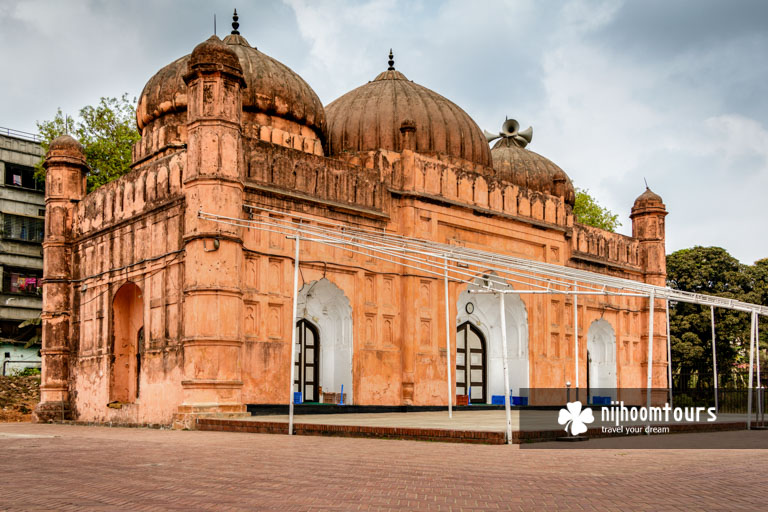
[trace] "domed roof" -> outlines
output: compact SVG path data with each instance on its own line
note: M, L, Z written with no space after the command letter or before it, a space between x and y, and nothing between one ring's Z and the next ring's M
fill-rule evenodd
M650 188L646 187L646 190L635 200L634 205L635 208L639 208L647 206L657 206L664 203L663 202L662 198L657 194L650 190Z
M503 127L500 140L493 146L491 151L494 169L498 177L523 188L551 195L563 197L566 203L572 206L575 202L575 192L572 182L564 171L550 160L524 147L531 140L532 132L530 128L521 133L522 137L517 133L517 123L513 120L509 120L505 125L512 121L515 127L513 132L507 133Z
M49 145L49 151L73 152L76 154L83 154L83 146L74 138L68 134L57 136Z
M86 164L84 149L82 145L76 139L66 133L54 139L49 145L45 160L45 166L48 166L48 160L52 158L62 158L77 164L84 165Z
M443 153L489 167L492 165L489 147L480 129L468 114L448 99L427 88L408 80L401 72L395 70L390 51L390 65L388 70L381 73L372 81L345 94L325 107L328 120L328 145L330 154L338 155L346 151L368 151L380 149L403 151L401 128L416 128L413 137L413 148L416 152L426 154Z
M196 66L210 64L221 66L223 68L228 68L238 74L242 73L242 69L237 55L214 34L207 40L197 45L190 55L189 66L193 68Z
M285 65L250 46L246 39L234 30L223 41L237 55L246 85L242 92L243 110L247 112L259 112L288 119L313 129L322 140L326 124L325 114L322 104L314 91L302 78ZM190 60L190 55L186 55L169 64L156 73L146 84L140 96L137 108L137 123L140 130L154 120L168 112L180 112L187 109L187 88L183 78Z

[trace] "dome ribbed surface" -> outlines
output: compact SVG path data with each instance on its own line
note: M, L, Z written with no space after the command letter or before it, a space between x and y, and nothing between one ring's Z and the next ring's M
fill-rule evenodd
M429 154L443 153L489 167L491 166L491 156L489 146L480 129L467 113L449 100L427 88L408 80L401 72L389 70L380 74L372 81L345 94L325 107L328 120L328 143L330 154L338 155L348 151L356 152L383 149L399 152L403 150L403 140L400 129L404 122L411 122L415 128L413 149L418 153Z
M222 41L238 56L246 85L242 92L243 110L249 112L259 112L287 119L309 127L322 139L326 124L325 112L321 102L310 86L297 74L285 65L252 47L248 43L242 36L231 34ZM146 84L140 96L137 108L137 122L140 129L167 112L182 111L187 109L187 87L183 80L191 55L186 55L169 64L157 72Z
M571 181L565 172L550 160L537 153L518 146L510 138L502 138L494 146L491 152L493 160L493 166L499 178L512 183L520 187L539 192L563 197L566 203L573 205L575 201L575 191Z
M650 190L650 188L646 188L646 190L635 200L634 205L635 208L652 205L655 206L662 205L663 203L662 197Z

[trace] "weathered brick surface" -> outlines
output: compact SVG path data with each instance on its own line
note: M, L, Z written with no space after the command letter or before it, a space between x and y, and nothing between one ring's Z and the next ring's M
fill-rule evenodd
M55 425L1 424L0 448L6 468L13 468L13 485L4 486L0 509L9 510L547 510L764 510L768 488L766 451L757 450L521 450L516 447L449 444L402 441L177 431ZM682 435L715 436L721 442L729 437L766 436L763 431Z

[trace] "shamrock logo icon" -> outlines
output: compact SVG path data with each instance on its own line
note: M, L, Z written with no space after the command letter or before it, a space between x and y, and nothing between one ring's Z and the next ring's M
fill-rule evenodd
M558 424L565 425L564 431L569 432L569 427L572 435L576 436L587 431L586 424L594 422L594 417L591 408L582 409L582 404L579 400L574 402L568 402L565 408L559 410Z

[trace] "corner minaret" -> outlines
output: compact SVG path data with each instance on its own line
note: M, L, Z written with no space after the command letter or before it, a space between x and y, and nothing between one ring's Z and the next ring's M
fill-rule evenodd
M665 218L668 213L661 197L647 188L635 201L631 211L632 227L632 236L640 242L640 259L644 274L645 283L661 286L666 286L665 222Z
M70 369L71 337L71 319L72 237L75 205L85 196L87 166L82 146L70 135L63 135L52 141L43 164L47 171L45 202L46 206L45 235L43 244L44 266L43 276L42 347L42 359L41 400L35 410L35 421L51 421L71 418L71 412L68 382Z
M631 211L633 237L639 241L639 250L640 262L646 283L662 287L666 285L665 217L668 213L661 197L647 188L635 201ZM667 387L667 377L666 372L668 363L666 351L664 347L666 338L666 321L664 304L663 300L655 300L654 305L653 323L654 327L653 348L652 384L655 389L659 390ZM643 310L643 324L648 326L650 311L650 301L644 301ZM660 396L653 396L654 403L664 400L664 393L657 392ZM644 364L647 373L648 361L646 356ZM643 339L648 343L648 334L644 334ZM647 344L643 353L647 354Z
M187 162L184 172L183 187L186 200L184 230L185 263L190 270L184 274L184 334L183 404L179 408L173 424L178 428L193 428L194 419L199 416L246 413L242 398L241 356L242 344L243 292L238 278L243 262L242 228L202 219L200 213L236 218L241 217L244 193L241 131L243 72L237 55L215 35L195 48L191 55L184 79L188 87Z

